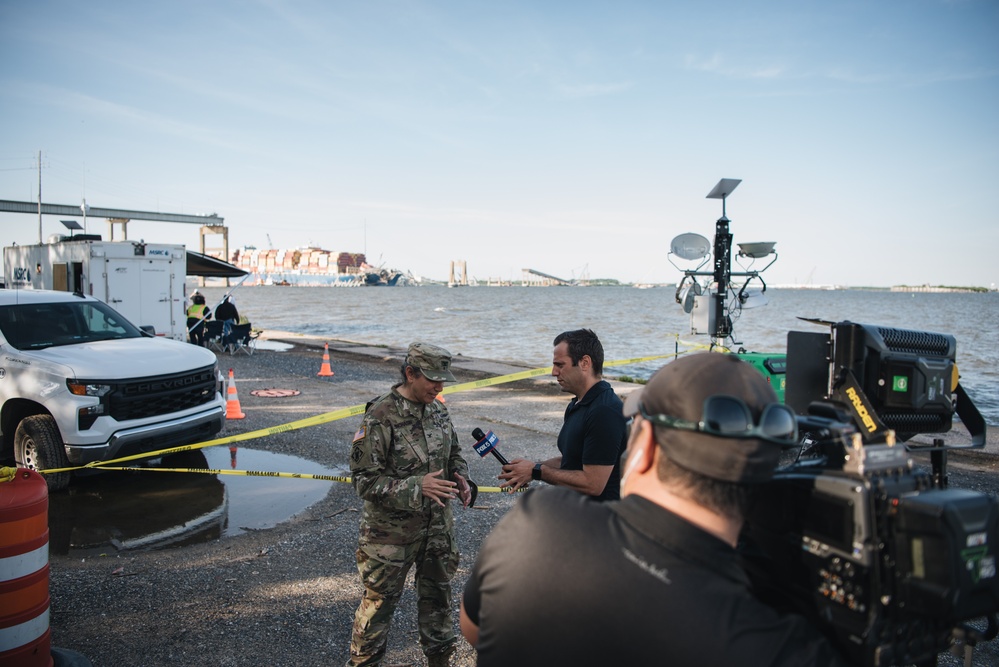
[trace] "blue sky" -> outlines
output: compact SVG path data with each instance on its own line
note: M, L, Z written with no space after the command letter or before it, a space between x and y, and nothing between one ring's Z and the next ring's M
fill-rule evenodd
M36 201L40 150L43 201L50 203L221 215L230 229L230 246L299 247L310 243L333 251L366 252L371 262L445 279L450 260L466 260L471 276L517 279L525 266L568 278L585 275L639 282L673 282L680 274L665 260L671 238L685 231L712 237L721 202L704 197L721 177L744 179L726 205L735 241L777 241L778 261L765 273L768 283L982 285L999 284L999 122L999 4L995 0L630 2L389 2L277 1L69 2L0 0L0 199ZM134 221L128 238L198 246L198 226ZM0 213L0 242L37 243L38 216ZM63 231L56 215L43 218L43 235ZM108 234L105 221L90 217L87 231Z

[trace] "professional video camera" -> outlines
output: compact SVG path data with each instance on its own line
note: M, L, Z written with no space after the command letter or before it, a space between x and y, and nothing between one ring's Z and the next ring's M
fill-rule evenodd
M842 322L830 324L831 334L792 332L788 335L786 401L799 413L800 447L765 487L747 522L747 564L763 597L810 617L854 663L872 666L934 664L940 652L962 643L969 652L976 642L996 637L999 607L999 503L993 495L947 487L946 454L949 449L984 447L985 422L958 381L953 336ZM926 444L900 444L921 433L949 433L955 412L970 433L970 444L946 445L941 437ZM932 473L915 466L910 455L916 451L931 453Z

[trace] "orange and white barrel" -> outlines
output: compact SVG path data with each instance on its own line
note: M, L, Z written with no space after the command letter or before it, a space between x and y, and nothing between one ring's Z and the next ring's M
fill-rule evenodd
M42 476L30 470L6 468L0 471L6 473L0 477L0 665L15 667L50 667L54 664L51 654L49 620L48 505L47 485Z

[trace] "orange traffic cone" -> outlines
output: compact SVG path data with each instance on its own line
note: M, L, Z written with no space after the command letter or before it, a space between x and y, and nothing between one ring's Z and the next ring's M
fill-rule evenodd
M328 347L328 343L326 343L324 351L321 369L316 375L320 377L331 377L335 375L331 368Z
M439 393L436 397L436 400L442 403L442 404L446 404L446 401L443 393Z
M226 419L244 419L246 415L242 412L235 384L233 369L229 369L229 376L227 386L227 404L226 408L227 412Z

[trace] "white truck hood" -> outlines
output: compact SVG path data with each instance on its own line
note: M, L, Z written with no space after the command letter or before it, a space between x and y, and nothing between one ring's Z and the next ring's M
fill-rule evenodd
M47 363L62 365L71 371L66 376L84 379L124 379L164 375L193 370L214 364L217 358L211 351L186 343L164 338L148 338L144 337L103 341L56 347L27 352L20 352L18 356L43 360Z

